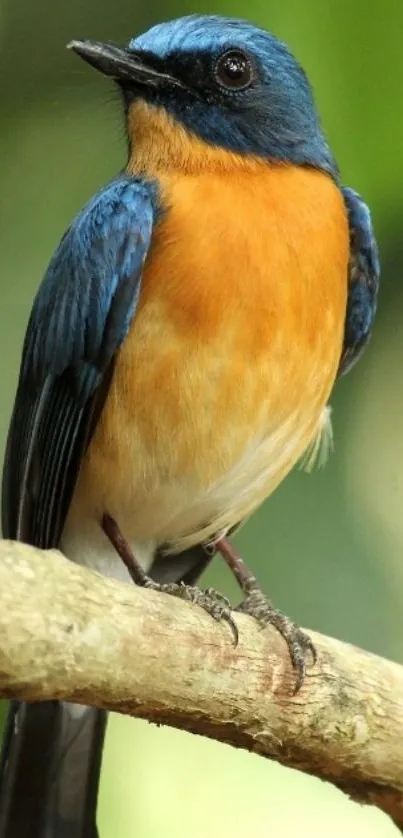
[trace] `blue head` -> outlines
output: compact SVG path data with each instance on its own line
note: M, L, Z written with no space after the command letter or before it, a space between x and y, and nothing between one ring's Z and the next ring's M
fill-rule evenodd
M253 155L274 161L313 166L328 172L337 179L337 168L321 128L310 85L304 72L286 45L269 33L241 20L211 16L193 15L158 25L131 41L126 49L86 41L72 43L72 48L98 69L113 77L122 91L128 118L131 110L140 100L165 111L190 133L210 145L223 148L242 155Z

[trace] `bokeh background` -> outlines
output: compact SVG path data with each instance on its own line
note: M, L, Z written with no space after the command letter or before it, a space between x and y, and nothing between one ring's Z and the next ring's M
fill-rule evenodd
M362 192L370 203L381 249L383 272L379 311L374 337L362 361L336 388L332 398L336 448L325 470L308 476L297 469L239 535L236 541L275 602L302 624L356 644L403 663L403 283L403 168L402 164L403 10L402 0L353 0L249 0L247 4L238 0L149 0L144 5L126 0L4 0L0 5L1 124L0 139L0 382L0 447L4 446L18 369L22 339L33 296L57 241L82 203L126 162L119 103L109 84L63 48L72 37L90 37L121 42L157 21L191 12L214 12L248 17L288 41L308 72L315 89L326 130L341 167L344 181ZM390 838L398 832L383 814L355 805L330 786L250 755L196 737L116 716L109 724L99 805L100 838L194 838L290 836ZM217 561L204 579L236 597L235 587Z

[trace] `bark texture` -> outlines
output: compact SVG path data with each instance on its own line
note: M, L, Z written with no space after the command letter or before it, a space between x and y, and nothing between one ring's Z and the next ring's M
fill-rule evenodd
M118 583L69 562L57 551L44 551L4 540L0 545L0 696L31 701L57 698L92 705L177 727L255 752L334 783L357 801L375 805L387 812L403 832L403 667L341 642L310 632L318 653L318 663L309 669L303 690L293 697L294 678L285 644L274 630L261 631L250 618L238 615L239 643L235 648L228 626L218 624L200 609L172 597Z

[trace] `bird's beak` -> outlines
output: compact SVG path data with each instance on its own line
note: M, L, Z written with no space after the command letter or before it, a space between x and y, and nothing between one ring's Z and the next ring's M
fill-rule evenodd
M140 85L148 87L161 87L165 85L179 87L185 87L181 82L168 74L157 70L150 65L149 60L140 53L110 44L89 40L72 40L66 48L72 50L98 71L113 78L117 83L124 84Z

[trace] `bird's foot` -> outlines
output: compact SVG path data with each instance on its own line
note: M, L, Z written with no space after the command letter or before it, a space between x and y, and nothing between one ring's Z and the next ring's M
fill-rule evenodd
M200 606L205 611L216 620L227 622L232 632L236 646L238 639L238 631L236 623L232 615L230 603L228 599L212 588L203 589L183 583L157 583L149 576L145 572L137 560L127 541L122 534L115 520L111 516L104 514L102 522L102 528L124 563L134 583L139 586L168 594Z
M222 621L227 622L233 635L235 646L238 642L238 629L231 612L231 606L229 600L213 588L202 589L182 583L157 583L148 576L143 583L144 587L174 596L199 606L218 622Z
M235 610L251 616L257 621L262 628L272 624L286 641L293 667L297 674L294 693L298 692L302 686L306 675L307 656L310 655L314 664L316 660L316 651L311 639L291 619L275 608L256 584L245 596L242 602Z
M269 625L274 626L284 639L287 644L292 664L297 674L294 694L298 693L304 682L308 656L312 657L312 663L316 662L316 650L311 640L291 619L275 608L259 587L256 579L227 539L224 538L216 542L216 546L235 576L244 594L244 600L235 610L252 616L263 628Z

